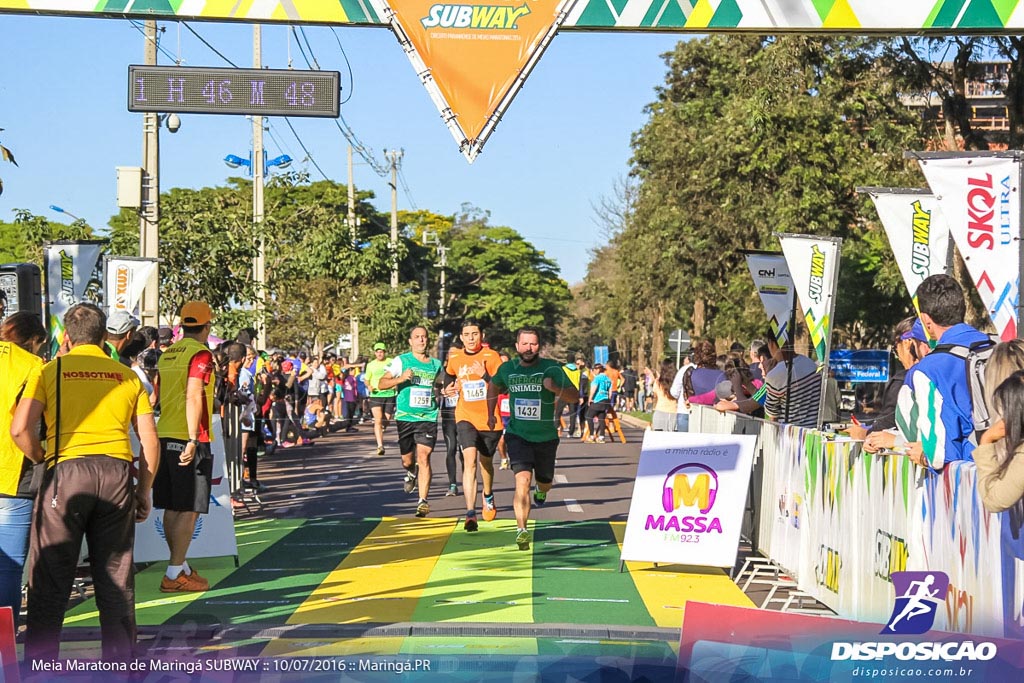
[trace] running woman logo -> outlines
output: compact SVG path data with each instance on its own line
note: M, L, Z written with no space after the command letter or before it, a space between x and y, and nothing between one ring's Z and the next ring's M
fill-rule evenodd
M934 571L907 571L905 572L894 572L890 574L896 593L895 604L889 621L880 633L885 634L923 634L932 628L939 603L943 603L949 586L949 578L944 572Z
M812 244L812 249L810 275L809 296L816 303L820 303L824 286L824 277L825 273L826 257L825 253L820 250L818 244Z
M926 278L930 271L931 258L929 245L930 241L931 213L923 208L919 199L912 203L913 214L912 219L913 235L911 268L913 273Z

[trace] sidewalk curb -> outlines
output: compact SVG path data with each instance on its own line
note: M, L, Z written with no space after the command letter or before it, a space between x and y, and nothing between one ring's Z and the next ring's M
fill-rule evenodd
M623 413L619 415L619 418L622 423L634 428L643 429L650 429L651 423Z

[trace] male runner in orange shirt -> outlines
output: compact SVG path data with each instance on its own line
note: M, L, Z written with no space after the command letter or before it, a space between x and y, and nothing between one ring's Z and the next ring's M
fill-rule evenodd
M442 393L447 396L458 396L455 414L458 439L464 453L463 484L467 509L464 527L467 532L475 532L478 528L476 517L477 463L480 464L484 498L482 516L485 521L491 521L497 516L493 493L493 459L502 431L489 426L487 396L490 380L502 363L497 351L483 346L483 330L479 322L468 319L463 322L460 337L464 348L452 350L445 368L445 386Z

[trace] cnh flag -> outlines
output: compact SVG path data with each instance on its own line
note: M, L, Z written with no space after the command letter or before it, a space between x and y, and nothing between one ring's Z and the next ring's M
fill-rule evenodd
M758 292L768 318L771 330L779 346L784 346L790 339L789 323L793 313L793 282L783 253L751 252L746 254L747 265Z
M427 0L372 0L380 16L391 17L392 25L413 65L467 159L472 162L564 19L570 0L490 0L486 3L447 3Z
M1020 185L1021 165L1020 152L979 152L975 153L938 154L919 153L920 166L948 223L950 232L964 260L981 298L1000 336L1004 341L1016 338L1018 324L1016 308L1019 288L1021 220L1020 201Z
M157 265L156 260L148 258L118 257L107 257L105 261L104 274L104 292L108 315L116 311L120 311L135 315L142 293L150 276Z
M842 239L809 235L779 234L780 242L809 330L813 347L819 361L825 362L832 326L831 318L835 293L835 284L838 271L839 247Z
M50 327L51 353L55 353L59 347L63 337L63 317L67 310L75 304L85 300L85 294L97 264L105 241L67 241L47 244L44 248L44 265L46 296Z
M863 188L871 197L886 233L898 266L909 293L913 297L920 283L930 275L948 273L951 251L950 232L936 197L927 190L898 188Z

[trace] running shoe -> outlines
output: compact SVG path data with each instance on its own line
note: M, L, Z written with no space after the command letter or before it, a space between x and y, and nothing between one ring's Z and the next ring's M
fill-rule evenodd
M606 443L606 441L605 437L601 436L596 438L596 443L602 444Z
M482 516L485 521L493 521L496 516L496 508L493 493L489 496L485 496L483 502Z
M534 503L538 506L542 506L546 503L547 493L539 489L535 489L533 496Z
M421 499L416 509L416 517L425 517L429 514L430 508L429 503L425 500Z
M385 450L383 446L379 446L376 450L376 455L381 456L385 454Z
M457 489L457 485L453 483L449 487L447 493L444 495L447 497L452 497L457 496L458 492Z
M503 458L501 462L500 469L502 470L506 470L510 469L510 462L508 458Z
M417 480L415 475L411 472L407 472L405 476L403 488L405 493L408 494L412 493L416 488L417 484Z
M198 572L194 567L190 567L191 573L187 576L198 583L204 585L208 588L209 586L209 581L204 577L200 576Z
M165 593L188 592L201 592L209 589L209 582L199 576L193 571L193 575L188 575L182 570L176 579L170 579L165 575L162 579L160 587L160 592Z
M478 525L475 513L471 515L468 513L465 519L464 526L465 531L470 532L476 532L478 529Z
M516 542L519 550L529 550L530 546L531 538L530 532L525 529L520 529L516 537Z

